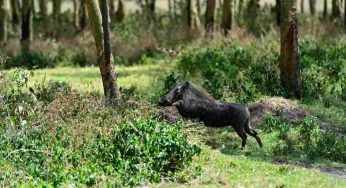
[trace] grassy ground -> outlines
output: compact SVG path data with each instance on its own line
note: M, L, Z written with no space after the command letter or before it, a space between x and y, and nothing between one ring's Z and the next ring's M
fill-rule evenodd
M306 169L295 165L295 159L289 159L291 165L279 163L277 159L273 158L270 154L275 144L274 133L260 134L265 144L264 148L259 148L253 139L249 137L249 143L245 150L239 150L240 141L237 137L234 132L223 129L219 130L203 128L199 124L197 129L199 129L198 133L191 131L191 138L196 139L203 149L201 156L196 157L191 167L178 174L178 176L191 176L188 174L194 171L191 168L201 168L201 174L194 179L187 182L178 183L163 183L158 186L165 187L187 186L196 187L231 187L235 186L244 187L346 187L346 180L334 177L315 170ZM102 87L98 68L58 68L54 69L35 70L35 75L30 84L40 83L48 80L65 81L71 84L73 88L83 91L101 90ZM140 65L131 67L118 67L120 85L124 86L137 85L144 93L165 69L163 65ZM319 166L345 166L345 164L335 163L327 161L319 161L312 164Z
M46 82L50 80L65 82L69 83L73 88L79 91L91 91L93 90L102 91L102 83L98 67L76 68L63 67L61 68L47 69L43 69L34 71L34 76L29 84L34 85L35 83L39 83ZM135 85L142 90L147 88L156 78L164 70L164 66L157 64L154 65L140 65L129 67L117 67L117 71L119 74L118 83L119 81L120 86L127 86Z

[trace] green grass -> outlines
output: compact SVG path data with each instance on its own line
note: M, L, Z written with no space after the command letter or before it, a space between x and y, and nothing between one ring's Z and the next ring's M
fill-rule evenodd
M35 70L33 79L31 79L29 85L34 85L35 83L39 83L46 82L50 80L65 82L69 83L73 89L77 89L79 91L94 91L92 90L102 91L102 82L99 69L98 67L75 68L71 67L64 67L60 68L46 69ZM140 65L128 67L117 67L116 69L119 74L118 82L120 86L127 87L132 85L136 85L140 90L144 90L154 82L158 75L165 70L163 65L156 64L154 65Z
M189 177L194 168L202 167L201 175L191 179L187 182L175 183L163 183L164 186L171 187L181 187L185 186L192 187L275 187L346 187L346 180L339 179L315 170L307 169L292 165L296 163L296 159L288 159L290 165L282 164L275 164L275 160L271 154L273 148L276 142L275 137L275 133L260 133L265 146L260 149L253 138L249 137L248 144L244 151L239 149L240 141L231 129L224 129L218 130L202 128L200 123L198 126L199 131L197 136L194 131L190 133L191 139L197 139L203 150L201 155L195 158L192 166L176 176ZM49 80L64 81L70 84L75 89L82 91L102 90L102 84L98 68L92 68L62 68L35 70L35 75L29 84L41 83ZM152 85L167 68L163 65L157 65L141 65L130 67L117 67L119 74L119 82L120 86L128 87L135 84L144 94L147 90ZM345 164L335 163L331 163L328 161L318 161L312 165L327 166L345 166ZM328 116L340 116L344 111L336 109L337 110L326 112ZM320 104L316 110L322 114L323 108ZM306 108L315 108L316 105L307 105ZM224 148L222 149L211 149L211 145L214 148Z

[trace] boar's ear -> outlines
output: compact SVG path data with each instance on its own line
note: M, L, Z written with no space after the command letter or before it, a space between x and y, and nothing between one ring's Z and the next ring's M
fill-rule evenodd
M190 83L189 82L185 82L182 86L183 89L187 89L190 85Z

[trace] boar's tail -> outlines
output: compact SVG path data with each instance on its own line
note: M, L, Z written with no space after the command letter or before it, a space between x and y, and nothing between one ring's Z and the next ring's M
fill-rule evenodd
M251 136L253 136L256 140L260 146L261 147L263 147L263 145L259 136L258 137L258 133L251 127L250 122L250 118L248 118L245 123L244 128L245 132Z

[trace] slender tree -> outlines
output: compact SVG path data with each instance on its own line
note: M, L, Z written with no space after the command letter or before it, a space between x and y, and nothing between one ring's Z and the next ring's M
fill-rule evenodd
M61 11L61 7L62 3L61 5L61 0L53 0L53 15L55 19L58 19L60 17Z
M305 0L301 0L301 13L304 13L305 11Z
M243 13L244 1L245 0L239 0L238 4L239 2L238 7L238 17L241 18Z
M327 18L328 14L328 5L327 0L324 0L323 14L323 18Z
M276 14L276 22L279 27L281 24L281 0L276 0L276 4L275 8Z
M118 5L118 6L115 16L117 22L122 22L125 16L125 11L123 0L119 0Z
M224 0L222 14L222 20L221 27L225 36L227 36L229 31L232 29L233 21L233 0Z
M80 16L79 21L80 30L84 30L87 25L87 8L86 1L88 0L81 0L80 3L80 9L79 7L80 14L79 12Z
M21 29L22 27L21 34L21 46L22 52L26 52L30 51L30 44L33 37L32 16L33 10L32 12L33 6L33 0L25 0L23 1L22 2L22 17L21 22L22 20Z
M7 22L8 20L10 8L10 2L7 0L0 0L0 44L6 42L7 40L8 22Z
M86 2L88 10L92 33L93 34L96 46L98 58L97 59L99 66L101 74L103 84L104 92L106 98L107 104L119 104L121 101L121 95L117 83L117 77L113 69L114 60L112 56L109 38L109 22L108 18L109 18L108 4L107 0L101 0L102 16L101 13L100 8L98 0L87 0Z
M48 0L39 0L39 14L44 18L46 18L48 10Z
M316 13L316 0L309 0L309 4L310 10L311 15L315 15Z
M73 0L73 20L74 26L77 32L80 29L79 22L80 24L79 19L79 7L78 0Z
M302 97L301 82L302 84L301 77L301 71L299 46L298 35L298 27L296 5L296 0L281 0L281 9L282 19L280 32L281 34L281 61L280 63L281 79L284 86L291 94L294 97L299 99Z
M205 19L205 26L207 33L209 33L213 31L214 27L215 17L216 1L217 0L207 0L206 10Z
M344 24L346 28L346 0L345 0L344 5Z
M332 19L336 19L341 17L341 13L340 8L341 3L340 0L332 0L332 16L331 14Z
M189 31L199 29L200 25L200 21L198 16L196 4L197 3L196 0L187 0L186 5L186 9L187 27L191 30Z
M12 21L12 26L15 27L18 25L19 25L20 21L20 17L19 2L18 0L10 0L11 11L12 15L11 17Z
M112 18L115 13L115 0L109 0L109 11Z

